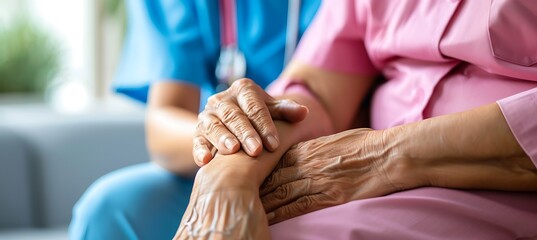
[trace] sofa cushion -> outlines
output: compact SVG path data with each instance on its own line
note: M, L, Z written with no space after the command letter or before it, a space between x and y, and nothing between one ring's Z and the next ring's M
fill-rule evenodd
M72 207L88 186L99 177L115 169L142 162L148 161L148 154L146 150L144 136L144 119L143 114L120 114L101 112L73 115L64 115L49 111L32 111L28 112L10 111L8 116L3 123L19 137L26 147L25 152L31 171L32 212L34 219L34 226L43 227L65 226L70 222Z
M17 134L5 126L0 125L0 229L9 228L29 227L33 225L31 206L30 175L29 173L30 167L28 163L26 147L23 142Z

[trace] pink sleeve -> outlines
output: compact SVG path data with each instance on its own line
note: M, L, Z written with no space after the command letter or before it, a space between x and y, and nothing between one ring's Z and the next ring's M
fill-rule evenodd
M510 128L519 143L525 152L531 159L536 167L537 165L537 88L532 89L507 98L498 101L498 103L504 116L505 117Z
M266 90L268 94L274 97L279 96L286 94L297 94L306 95L311 97L315 97L311 90L299 79L279 78L270 85L268 86Z
M353 0L338 0L336 1L324 1L315 18L301 40L296 53L293 59L309 65L327 70L353 74L373 75L378 72L370 61L363 39L365 24L359 24L356 14L357 9Z

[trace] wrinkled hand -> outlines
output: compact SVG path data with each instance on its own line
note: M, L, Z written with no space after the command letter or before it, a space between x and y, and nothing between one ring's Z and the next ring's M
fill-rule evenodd
M284 120L293 123L301 121L305 118L308 111L306 107L291 100L277 100L268 95L264 90L249 79L236 80L227 90L210 97L204 111L199 114L196 136L193 141L193 156L199 166L206 164L213 158L216 150L222 154L231 154L236 152L242 147L249 156L257 156L263 151L263 146L270 151L274 151L279 145L278 133L273 120Z
M386 170L388 154L384 149L383 132L367 129L356 129L300 143L292 147L283 157L274 171L265 181L261 187L261 199L270 223L273 224L297 216L321 209L346 203L353 200L382 196L398 190L401 186L394 186Z
M244 166L236 161L235 155L228 155L230 159L224 159L228 156L218 156L223 159L216 159L198 171L189 203L174 239L270 239L267 219L259 197L259 183L252 180L253 176L251 171L243 171Z

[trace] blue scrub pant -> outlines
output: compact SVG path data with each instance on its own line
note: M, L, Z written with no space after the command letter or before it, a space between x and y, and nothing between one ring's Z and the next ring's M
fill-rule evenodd
M89 187L74 207L72 220L69 229L69 239L112 239L116 240L127 239L172 239L175 234L188 203L193 183L193 179L177 176L152 163L144 163L112 172L102 177Z

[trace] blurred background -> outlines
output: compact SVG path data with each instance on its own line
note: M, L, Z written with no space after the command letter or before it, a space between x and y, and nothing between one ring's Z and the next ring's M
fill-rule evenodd
M69 113L82 111L96 102L109 101L116 102L120 101L110 91L110 83L114 75L114 71L118 58L125 29L125 14L122 0L95 1L85 0L70 1L66 0L52 0L48 1L28 0L1 0L0 5L0 53L0 92L4 101L10 100L14 102L43 101L60 111Z
M113 92L111 86L120 54L126 26L125 11L122 0L0 0L0 239L67 239L66 228L69 222L73 205L87 187L100 176L117 168L148 160L144 142L143 117L143 106Z

